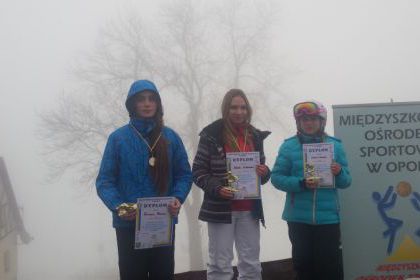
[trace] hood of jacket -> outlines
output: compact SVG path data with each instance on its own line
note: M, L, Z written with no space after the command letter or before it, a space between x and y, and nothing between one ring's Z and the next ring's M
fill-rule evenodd
M138 80L134 82L133 82L128 92L125 104L125 105L128 111L129 109L129 105L128 105L131 99L135 95L144 91L150 91L156 94L160 104L161 100L160 95L158 90L154 83L148 80Z

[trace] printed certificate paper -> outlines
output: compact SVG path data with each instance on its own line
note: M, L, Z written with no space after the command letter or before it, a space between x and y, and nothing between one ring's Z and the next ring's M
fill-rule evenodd
M334 177L331 170L331 165L333 161L334 157L334 147L333 143L317 143L315 144L303 144L303 158L304 170L305 178L313 176L316 177L320 177L320 187L334 187Z
M173 219L168 210L168 205L175 199L172 197L152 197L148 198L139 198L137 202L138 206L138 214L136 219L135 242L135 249L144 249L165 246L169 246L172 244L173 234Z
M236 183L238 191L235 194L235 199L257 199L261 197L260 188L260 182L259 177L256 172L256 165L260 164L260 156L259 152L237 152L233 153L226 153L226 157L228 169L232 172L232 174L238 177L238 181Z

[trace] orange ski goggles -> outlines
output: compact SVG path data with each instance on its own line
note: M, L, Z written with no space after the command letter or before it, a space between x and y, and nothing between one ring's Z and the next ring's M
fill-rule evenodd
M299 118L305 115L320 115L320 109L316 103L312 102L303 102L295 105L293 109L294 116L295 118Z

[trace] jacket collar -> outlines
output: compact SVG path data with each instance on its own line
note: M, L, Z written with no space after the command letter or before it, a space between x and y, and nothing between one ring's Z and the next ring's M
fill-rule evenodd
M223 146L223 132L222 134L224 124L222 119L218 119L202 129L202 130L199 134L200 137L206 137L213 142L214 142L220 146ZM262 131L250 125L251 131L256 141L262 141L272 133L269 131Z

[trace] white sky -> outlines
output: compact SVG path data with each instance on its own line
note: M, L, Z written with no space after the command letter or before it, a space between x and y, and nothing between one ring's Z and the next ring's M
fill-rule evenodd
M57 273L89 269L116 268L115 239L110 223L108 212L102 207L93 190L81 191L81 187L73 185L68 178L51 185L44 184L45 158L40 157L41 144L34 136L38 121L36 114L54 106L56 99L71 82L68 72L70 64L79 54L92 49L99 29L109 20L123 14L127 6L137 8L140 13L149 10L148 1L137 1L136 5L128 1L108 0L74 1L43 0L37 1L1 0L0 5L0 96L0 156L5 158L19 203L24 209L23 215L27 229L35 238L31 244L20 246L20 279L35 279L42 276L51 275L49 279L57 279ZM420 33L417 29L420 24L420 2L416 0L391 0L345 1L329 0L309 1L282 0L280 6L277 28L273 37L277 45L276 49L283 62L283 94L287 94L292 102L307 99L317 99L329 106L333 104L388 102L392 97L394 101L418 101L420 85ZM265 211L268 222L268 230L262 230L262 260L290 257L285 223L280 220L282 207L277 193L266 185L265 196ZM272 165L277 149L283 138L278 135L272 135L267 142L268 165ZM177 263L179 270L185 270L185 264ZM287 121L293 126L292 116Z

